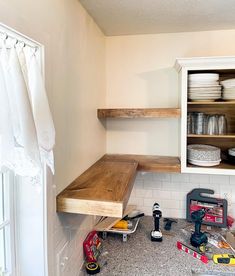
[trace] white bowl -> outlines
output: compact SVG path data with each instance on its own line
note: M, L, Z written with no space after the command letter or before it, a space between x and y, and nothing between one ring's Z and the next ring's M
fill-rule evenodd
M231 78L233 79L228 79L220 82L223 86L224 87L229 89L230 88L235 88L235 78Z
M220 160L221 156L221 152L220 148L214 146L201 144L192 144L187 146L187 158L191 160L200 161L216 161Z
M235 156L235 148L232 148L228 149L228 151L229 155L234 156Z
M188 77L190 81L215 81L219 80L219 74L215 73L196 73L194 74L189 74L189 77Z

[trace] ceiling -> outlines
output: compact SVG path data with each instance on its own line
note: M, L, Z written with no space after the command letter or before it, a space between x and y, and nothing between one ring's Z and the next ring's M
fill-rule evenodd
M184 32L199 31L214 30L231 29L235 28L235 0L80 0L81 3L99 26L106 36L160 33Z

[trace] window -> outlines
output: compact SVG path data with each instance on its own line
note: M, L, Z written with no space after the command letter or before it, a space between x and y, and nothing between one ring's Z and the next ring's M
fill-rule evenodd
M14 235L14 223L13 212L14 208L13 204L14 200L13 187L14 186L12 174L9 171L4 173L0 173L0 276L5 275L13 275L14 273L13 271L15 266L12 264L15 262L14 255L15 250Z
M53 148L55 141L55 130L47 98L44 81L44 46L0 23L0 95L1 103L4 108L0 108L0 276L13 276L17 275L28 276L48 276L47 259L47 194L45 170L47 166L54 172ZM6 168L10 171L5 172Z

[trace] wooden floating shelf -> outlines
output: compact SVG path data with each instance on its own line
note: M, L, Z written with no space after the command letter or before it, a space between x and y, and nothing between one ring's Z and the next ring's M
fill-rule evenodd
M181 170L181 166L180 159L177 157L162 156L148 155L144 155L124 154L106 154L102 159L102 160L123 161L134 161L138 163L137 171L154 172L170 172L168 173L175 172L180 172Z
M57 211L62 212L104 216L121 218L122 217L132 189L136 173L137 170L151 172L180 172L180 161L178 157L155 156L118 154L106 154L92 166L87 170L66 188L57 196Z
M97 116L99 119L110 118L179 118L181 115L181 110L178 108L122 108L118 109L98 109L97 112Z
M90 215L94 215L114 217L122 217L124 211L132 189L136 173L138 163L134 161L128 161L124 162L99 160L57 196L57 211L61 212L76 213Z
M215 102L211 101L213 102L205 101L200 101L196 102L188 102L189 105L235 105L235 101L213 101Z
M228 139L235 138L235 134L218 135L208 135L204 134L200 135L194 134L188 134L187 137L190 138L210 138L214 139L212 138L224 139Z

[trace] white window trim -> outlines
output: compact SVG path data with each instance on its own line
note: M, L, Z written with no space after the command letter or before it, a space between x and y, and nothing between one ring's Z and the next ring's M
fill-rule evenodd
M9 236L10 240L11 241L5 240L6 245L5 248L9 249L10 252L5 251L6 257L5 255L5 260L7 268L10 268L10 271L1 271L6 275L15 275L15 267L16 269L15 260L15 228L14 207L14 186L12 173L9 171L6 172L0 173L1 181L4 188L4 194L3 198L4 204L4 214L6 211L5 207L6 208L8 209L8 218L1 223L0 228L1 229L3 229L9 226L9 232L10 230ZM6 186L8 190L6 192ZM10 246L8 243L6 242L10 242Z

